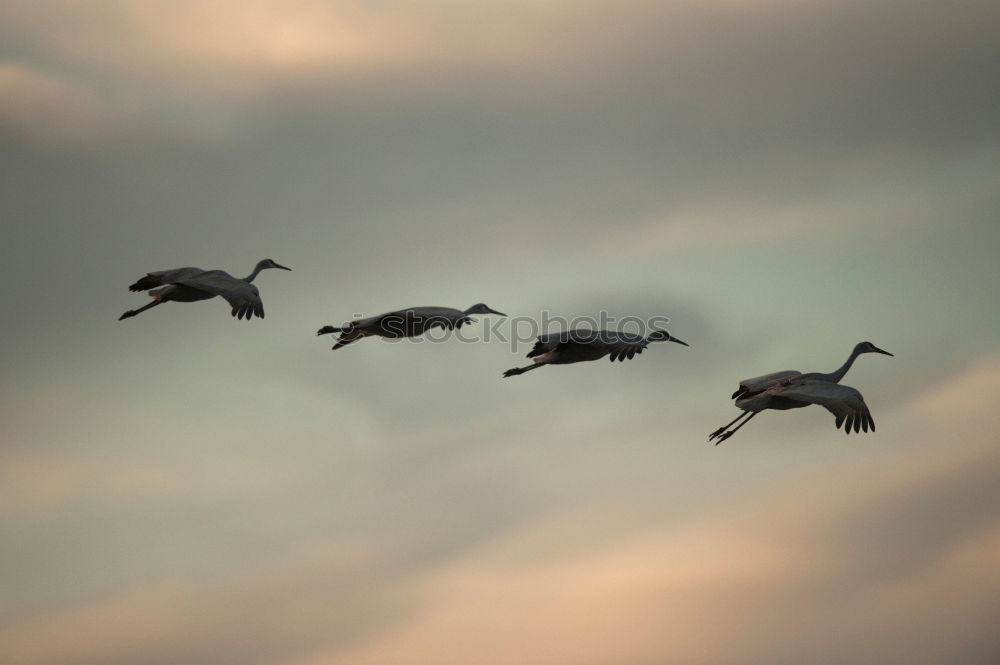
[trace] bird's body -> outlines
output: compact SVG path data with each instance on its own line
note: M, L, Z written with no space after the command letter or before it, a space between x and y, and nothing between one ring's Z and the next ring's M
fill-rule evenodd
M730 396L735 400L746 394L751 394L758 393L786 379L801 376L801 372L793 370L786 370L748 379L741 381L737 390Z
M663 330L653 331L647 338L636 334L614 331L578 329L564 332L547 334L539 336L534 346L526 356L533 359L534 364L525 367L510 369L504 373L504 377L514 376L548 364L570 364L578 362L596 360L607 355L611 361L630 359L639 354L652 342L663 341L671 341L688 346L685 342L670 336L668 332Z
M263 318L264 312L258 289L251 283L261 271L270 268L291 270L268 259L262 259L248 277L242 279L236 278L222 270L204 270L193 267L180 268L149 273L128 287L130 291L148 291L154 301L141 308L125 312L118 320L129 318L164 302L193 302L221 296L230 303L233 317L250 319L254 315Z
M805 407L814 404L821 405L835 415L835 424L838 429L844 424L845 433L874 430L875 424L861 394L852 387L838 385L858 356L864 353L878 353L892 355L868 342L861 342L856 346L843 366L831 373L802 373L792 370L773 373L741 381L737 390L732 395L736 407L742 411L740 416L711 434L709 440L717 439L716 444L730 437L758 413L765 410L787 410ZM727 429L738 421L746 419L732 430Z
M377 336L393 339L419 336L434 328L451 329L461 328L465 324L475 322L469 314L494 314L506 316L480 302L465 310L436 306L416 306L384 313L376 316L360 319L338 326L325 326L318 331L318 335L341 333L332 349L335 350L364 337Z

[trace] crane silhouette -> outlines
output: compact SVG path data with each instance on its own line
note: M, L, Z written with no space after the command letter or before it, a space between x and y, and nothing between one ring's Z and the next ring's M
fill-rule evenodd
M262 270L272 268L292 270L269 259L259 261L250 275L243 279L236 278L222 270L204 270L193 267L180 268L149 273L128 287L130 291L148 291L153 301L139 309L127 311L118 320L130 318L165 302L194 302L220 296L227 300L232 308L231 313L235 318L251 320L252 316L265 317L258 289L251 283Z
M397 310L347 323L340 326L325 326L318 330L317 335L341 333L332 349L336 350L364 337L377 336L394 339L418 336L435 327L451 330L473 322L470 314L495 314L501 316L506 315L489 307L483 303L478 303L464 310L446 307L428 306L420 306Z
M843 425L845 433L874 430L876 425L860 392L853 388L839 384L859 355L866 353L892 354L866 341L857 344L845 363L836 371L829 373L802 373L792 370L773 373L742 381L731 397L735 400L735 406L743 411L736 419L714 431L709 437L709 441L715 440L716 445L729 438L760 412L768 409L783 410L801 408L814 404L822 406L835 415L835 424L838 429ZM740 424L733 428L728 429L741 420Z
M631 333L601 330L576 329L570 331L540 335L527 357L534 360L534 364L519 368L513 368L504 372L503 377L516 376L549 364L570 364L578 362L596 360L608 354L611 362L629 359L642 352L651 342L670 341L688 346L687 343L673 337L665 330L655 330L646 337Z

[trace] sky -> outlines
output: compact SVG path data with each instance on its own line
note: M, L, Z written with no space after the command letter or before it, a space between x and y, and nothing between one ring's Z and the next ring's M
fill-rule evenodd
M1000 390L1000 122L1000 4L984 1L818 0L419 0L0 0L0 306L0 661L28 665L579 665L990 664L1000 659L1000 416L989 398ZM691 345L655 344L631 361L580 363L502 380L503 370L524 364L530 341L359 342L334 353L317 328L412 305L469 306L480 301L511 316L499 324L549 317L670 317L669 332ZM833 371L863 339L896 355L862 355L843 382L862 391L879 429L846 438L823 408L765 413L717 448L706 437L737 414L728 397L741 379L779 370ZM117 316L147 302L126 287L148 271L193 265L245 275L265 256L291 268L257 278L268 317L237 322L223 300L165 305L123 322Z

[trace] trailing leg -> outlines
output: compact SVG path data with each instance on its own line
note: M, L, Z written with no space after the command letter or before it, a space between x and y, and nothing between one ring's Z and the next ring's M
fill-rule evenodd
M752 412L746 411L741 411L740 415L737 416L734 420L727 424L721 427L716 430L709 436L709 442L723 434L727 429L738 421L746 416Z
M546 363L536 363L531 365L519 368L513 368L504 372L503 377L509 377L519 375L537 368L541 367Z
M716 442L715 445L717 445L730 437L737 431L750 421L750 420L760 412L755 411L753 412L749 412L750 416L746 418L743 422L733 429L723 433Z
M341 333L346 331L347 329L342 327L330 326L325 326L317 331L317 335L331 334L336 333Z
M332 350L337 350L365 336L356 330L350 330L345 332L338 338L336 343L332 348Z
M124 319L133 317L145 311L163 303L165 301L159 300L154 300L146 305L138 309L134 310L130 310L122 314L119 318L119 320L124 320Z

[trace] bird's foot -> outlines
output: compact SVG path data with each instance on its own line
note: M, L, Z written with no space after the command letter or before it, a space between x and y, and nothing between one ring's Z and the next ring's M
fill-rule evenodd
M711 434L710 435L708 440L711 441L725 432L725 426L724 426L722 427L721 427L716 430Z
M519 374L523 373L523 370L519 368L514 368L509 370L508 370L503 373L503 377L506 378L513 376L519 375Z
M715 441L715 445L718 445L733 435L734 431L726 431L719 435L719 438Z
M124 313L120 316L118 320L123 320L129 318L130 318L136 315L136 313L133 309Z

